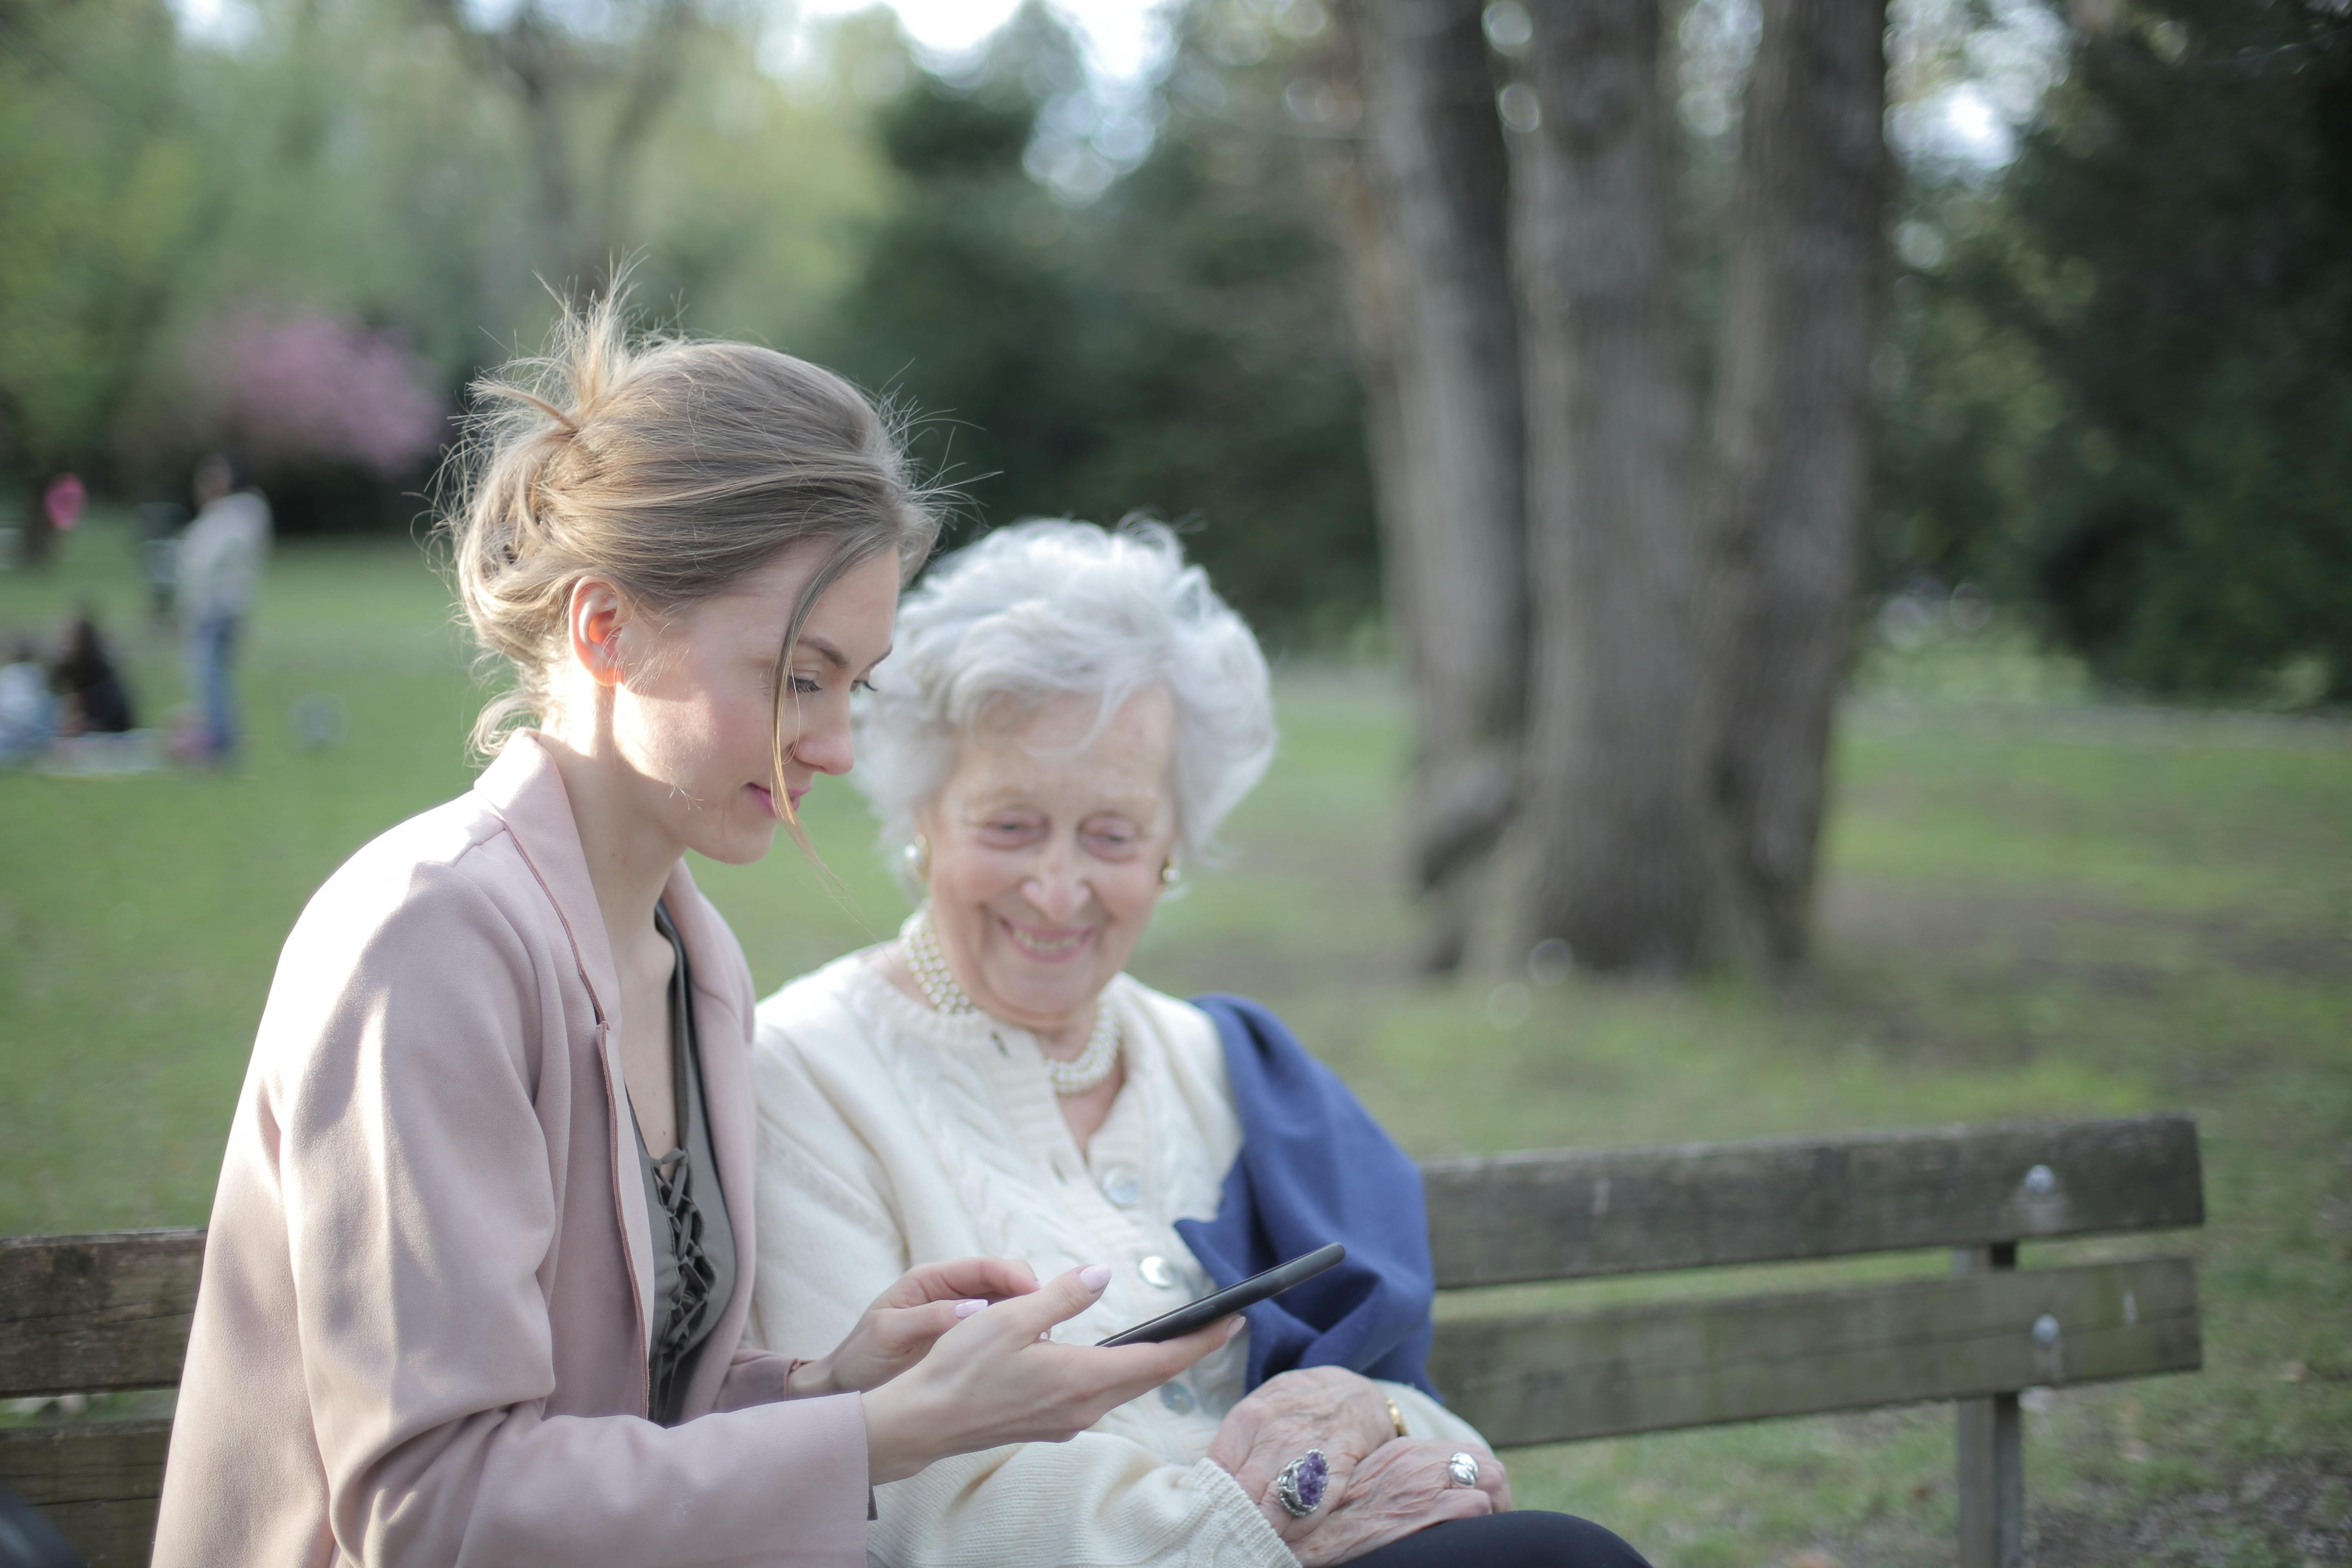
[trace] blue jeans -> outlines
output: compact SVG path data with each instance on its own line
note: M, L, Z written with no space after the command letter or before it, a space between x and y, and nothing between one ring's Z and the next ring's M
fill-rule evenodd
M236 710L232 675L235 648L241 623L237 616L204 617L191 629L188 650L189 679L198 703L205 752L207 756L221 757L230 754L236 747Z

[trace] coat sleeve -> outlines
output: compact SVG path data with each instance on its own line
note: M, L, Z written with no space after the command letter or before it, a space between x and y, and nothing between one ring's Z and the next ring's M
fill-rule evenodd
M862 1563L866 1479L863 1406L855 1395L732 1410L667 1430L635 1415L553 1415L544 1408L556 1385L547 1283L560 1217L547 1133L535 1110L541 1019L554 985L492 898L452 867L425 865L353 956L289 952L263 1029L278 1123L277 1164L293 1270L303 1373L327 1487L330 1527L343 1555L364 1564L554 1564Z
M938 1460L916 1476L879 1487L868 1541L873 1561L890 1568L982 1563L1150 1565L1160 1568L1296 1568L1297 1561L1228 1472L1205 1458L1190 1467L1171 1465L1125 1438L1090 1431L1066 1444L1013 1445ZM908 1248L880 1164L848 1121L809 1078L790 1038L768 1025L757 1048L761 1110L757 1269L752 1309L761 1340L772 1349L813 1355L838 1342L869 1302L910 1266Z

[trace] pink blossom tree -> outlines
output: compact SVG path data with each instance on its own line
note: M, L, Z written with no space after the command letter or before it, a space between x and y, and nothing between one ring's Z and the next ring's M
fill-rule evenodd
M372 330L324 314L268 312L252 309L226 318L194 339L187 369L219 435L242 444L263 467L352 462L387 477L402 472L441 440L446 419L439 400L419 384L399 332Z

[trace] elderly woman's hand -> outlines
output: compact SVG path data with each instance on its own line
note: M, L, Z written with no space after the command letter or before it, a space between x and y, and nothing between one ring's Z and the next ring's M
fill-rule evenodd
M989 1302L1034 1292L1038 1287L1033 1272L1022 1263L992 1258L971 1258L919 1266L908 1271L877 1298L831 1354L796 1366L789 1378L789 1394L794 1398L876 1389L922 1359L940 1336Z
M1326 1496L1337 1500L1346 1491L1360 1462L1398 1437L1386 1396L1375 1383L1354 1372L1333 1366L1286 1372L1267 1380L1228 1412L1209 1450L1209 1458L1231 1473L1286 1541L1296 1542L1320 1522L1320 1513L1295 1519L1280 1503L1273 1484L1283 1468L1311 1448L1321 1450L1329 1468Z
M1304 1568L1320 1568L1346 1563L1428 1526L1451 1520L1511 1510L1508 1478L1501 1462L1483 1447L1461 1447L1450 1442L1406 1438L1387 1443L1355 1468L1349 1488L1297 1524L1310 1528L1286 1541ZM1455 1452L1470 1452L1478 1463L1478 1479L1475 1486L1459 1486L1451 1474L1448 1462Z

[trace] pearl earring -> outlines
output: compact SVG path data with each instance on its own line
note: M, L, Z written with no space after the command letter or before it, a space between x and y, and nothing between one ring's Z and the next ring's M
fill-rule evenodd
M930 849L927 837L919 831L910 842L902 847L902 861L909 876L918 882L927 882L930 867Z
M1159 878L1162 889L1172 888L1181 880L1182 873L1174 858L1172 857L1164 863Z

